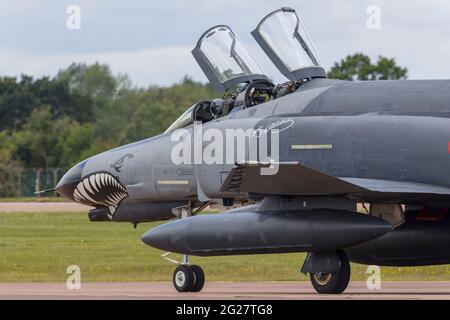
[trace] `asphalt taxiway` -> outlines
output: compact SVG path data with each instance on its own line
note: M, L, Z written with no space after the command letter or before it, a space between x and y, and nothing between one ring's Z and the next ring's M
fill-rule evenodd
M341 295L317 295L308 282L207 282L201 293L189 293L181 294L175 291L170 282L144 282L82 283L80 290L68 290L65 283L0 283L0 299L57 299L61 300L68 299L205 299L250 299L261 300L284 299L298 299L302 300L317 299L419 299L441 299L450 300L450 281L434 282L381 282L381 289L368 290L365 282L351 282L345 293Z

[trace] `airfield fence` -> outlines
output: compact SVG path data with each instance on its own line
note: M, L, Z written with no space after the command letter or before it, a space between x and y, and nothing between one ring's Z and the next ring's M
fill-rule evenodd
M42 197L56 197L56 192L49 192L38 194L34 194L37 192L54 188L59 180L67 170L64 168L27 168L13 167L11 168L0 168L0 197L33 197L37 196Z

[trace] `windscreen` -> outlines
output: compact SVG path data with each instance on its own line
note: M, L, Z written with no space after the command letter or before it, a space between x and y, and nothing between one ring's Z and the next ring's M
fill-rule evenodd
M187 126L193 122L192 115L193 112L196 105L196 104L189 108L167 129L166 129L165 133L169 133L181 128L183 128Z
M244 76L256 74L263 74L263 72L257 63L241 41L227 26L218 26L207 33L200 41L200 51L210 65L220 82L225 82L234 78Z

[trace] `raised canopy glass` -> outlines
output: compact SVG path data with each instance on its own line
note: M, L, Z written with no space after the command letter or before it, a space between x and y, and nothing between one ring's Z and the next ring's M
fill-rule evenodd
M300 76L309 77L323 77L325 72L320 67L319 60L309 37L299 18L293 9L289 8L283 8L273 12L264 18L252 33L258 43L261 47L282 73L292 80L298 80ZM300 75L297 70L304 70Z
M257 62L234 32L227 26L217 26L210 29L202 35L192 53L214 87L219 90L226 90L231 86L249 80L266 78Z

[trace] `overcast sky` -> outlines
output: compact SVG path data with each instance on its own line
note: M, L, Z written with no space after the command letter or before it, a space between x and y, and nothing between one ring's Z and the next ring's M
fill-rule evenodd
M450 1L446 0L292 0L279 1L269 0L166 0L162 1L122 0L87 0L83 1L47 0L0 0L0 76L13 76L22 73L36 76L53 75L61 68L65 68L72 62L100 62L109 64L115 73L127 73L135 84L145 86L156 84L167 85L177 82L186 74L197 80L207 81L189 53L197 39L207 28L216 24L226 24L232 27L254 53L263 68L271 78L278 81L282 79L258 47L249 33L266 14L282 6L291 6L297 10L309 32L326 70L335 62L350 53L363 52L375 58L379 55L394 57L399 64L408 67L410 79L450 78ZM81 10L81 30L70 30L65 26L69 15L65 12L70 4L78 5ZM381 30L371 30L367 28L367 8L371 5L377 5L381 10Z

